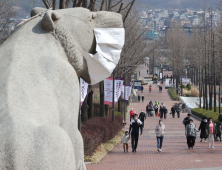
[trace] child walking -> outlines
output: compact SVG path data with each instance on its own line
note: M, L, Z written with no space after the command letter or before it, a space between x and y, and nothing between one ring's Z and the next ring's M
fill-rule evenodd
M129 132L127 131L126 130L122 137L121 142L122 144L123 142L123 146L124 152L128 152L128 143L130 138L129 137Z

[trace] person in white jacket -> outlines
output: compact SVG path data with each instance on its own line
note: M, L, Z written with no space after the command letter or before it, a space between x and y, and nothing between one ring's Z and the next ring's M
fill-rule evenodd
M159 125L158 123L155 129L157 140L157 151L160 152L161 152L162 145L165 132L165 125L163 124L163 120L159 120Z
M122 144L123 142L123 146L124 152L128 152L128 144L130 137L129 136L129 132L127 131L126 130L122 137L121 142Z

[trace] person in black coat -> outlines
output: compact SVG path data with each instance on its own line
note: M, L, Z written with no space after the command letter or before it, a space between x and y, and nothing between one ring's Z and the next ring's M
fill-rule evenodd
M174 119L175 115L175 106L173 105L171 109L172 116Z
M139 134L142 135L142 122L138 119L138 115L136 114L134 114L134 120L131 121L129 131L129 135L131 136L131 140L132 152L136 152L138 142L139 136Z
M160 119L162 119L164 115L164 120L165 118L166 120L167 111L166 107L162 102L162 105L160 107Z
M144 120L146 119L146 115L143 111L142 109L141 112L139 115L139 119L142 123L143 129L144 127Z
M205 140L205 144L206 142L206 131L205 131L207 123L207 119L206 116L203 116L202 120L199 127L199 130L201 130L200 136L201 140L200 142L202 142L203 137Z
M140 102L140 95L138 95L138 102Z
M215 137L217 137L216 141L218 138L218 136L221 142L221 123L219 121L216 126L217 130L217 136Z
M222 129L222 111L218 117L218 119L221 124L221 131Z

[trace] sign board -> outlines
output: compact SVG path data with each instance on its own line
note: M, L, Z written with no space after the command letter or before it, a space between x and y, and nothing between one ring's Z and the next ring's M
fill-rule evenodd
M142 81L134 81L134 87L141 86L142 86Z

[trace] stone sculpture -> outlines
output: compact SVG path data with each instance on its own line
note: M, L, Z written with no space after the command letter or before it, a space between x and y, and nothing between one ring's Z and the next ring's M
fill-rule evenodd
M43 15L31 20L20 27L13 35L8 38L0 48L0 143L0 169L19 170L85 170L83 144L82 138L77 128L79 103L79 84L78 77L82 77L86 82L90 83L90 80L84 55L88 53L95 54L95 38L93 32L93 28L123 28L122 17L120 14L109 12L92 12L83 8L69 8L71 9L58 10L54 11L50 10L43 14ZM32 16L45 10L41 8L34 8L31 13Z

